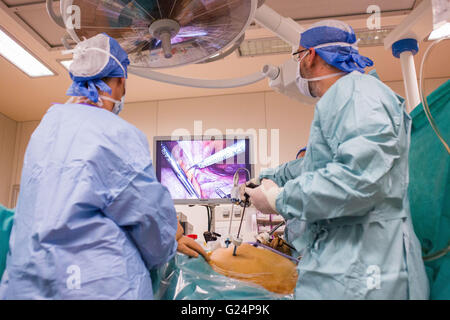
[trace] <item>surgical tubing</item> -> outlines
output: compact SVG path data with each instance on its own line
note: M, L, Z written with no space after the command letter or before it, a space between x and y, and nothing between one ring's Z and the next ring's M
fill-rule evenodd
M424 66L429 54L434 46L440 42L444 40L449 40L450 38L448 35L447 37L439 39L433 42L427 49L423 57L421 62L419 80L420 78L420 83L419 87L422 106L429 122L432 128L440 141L443 145L449 155L450 153L450 149L448 144L443 137L434 120L431 114L425 93L424 86Z

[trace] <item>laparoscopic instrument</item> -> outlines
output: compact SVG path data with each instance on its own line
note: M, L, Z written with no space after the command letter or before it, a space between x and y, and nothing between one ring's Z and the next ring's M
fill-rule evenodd
M231 194L232 209L231 212L229 226L228 235L229 233L231 239L227 239L225 242L227 246L231 243L235 246L233 251L233 255L236 256L237 247L238 247L242 244L243 240L240 236L243 221L246 207L250 206L249 195L246 193L244 194L245 200L240 199L239 180L239 172L244 169L248 174L250 179L250 172L245 168L239 168L235 173L233 178L234 184ZM234 209L235 204L243 206L243 210L239 227L236 237L231 236L231 230L232 220ZM258 187L258 185L251 183L245 185L249 188L254 188Z
M161 143L161 152L164 157L170 165L174 173L180 182L189 194L191 196L195 196L196 198L200 198L200 196L192 184L189 180L186 174L180 166L168 148L164 143Z
M269 236L272 236L275 232L277 230L286 223L284 222L286 221L283 221L281 222L277 225L269 232Z

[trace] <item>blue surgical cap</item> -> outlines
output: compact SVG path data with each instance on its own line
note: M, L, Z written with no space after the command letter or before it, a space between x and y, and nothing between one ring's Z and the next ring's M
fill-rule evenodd
M81 42L77 44L73 51L73 61L69 69L70 76L73 82L66 94L70 96L83 96L94 102L98 102L98 89L104 92L111 94L112 92L111 88L101 79L107 77L127 78L127 68L130 62L127 54L121 47L117 41L106 34L102 33Z
M365 68L369 66L373 66L373 61L365 56L360 55L356 45L356 36L353 30L350 26L343 22L335 20L325 20L314 24L301 34L300 45L305 48L314 48L319 56L327 63L345 72L351 72L356 70L363 73Z

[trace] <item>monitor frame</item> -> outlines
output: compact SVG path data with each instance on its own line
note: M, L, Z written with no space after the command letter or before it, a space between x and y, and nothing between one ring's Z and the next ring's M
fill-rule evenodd
M157 141L183 141L202 140L206 141L217 140L229 140L234 139L238 140L249 139L249 149L250 175L249 179L254 178L255 171L253 137L252 135L238 134L234 135L204 135L202 136L196 135L164 136L154 136L153 141L153 164L155 171L155 175L157 179L158 177L156 171L158 165L157 162ZM216 199L173 199L174 205L207 205L230 204L230 199L218 198Z

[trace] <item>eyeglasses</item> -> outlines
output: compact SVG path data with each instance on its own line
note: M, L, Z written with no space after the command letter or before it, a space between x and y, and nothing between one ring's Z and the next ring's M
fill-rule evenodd
M299 59L301 53L310 50L308 49L302 49L304 50L300 50L292 54L293 56L298 55L297 59Z

